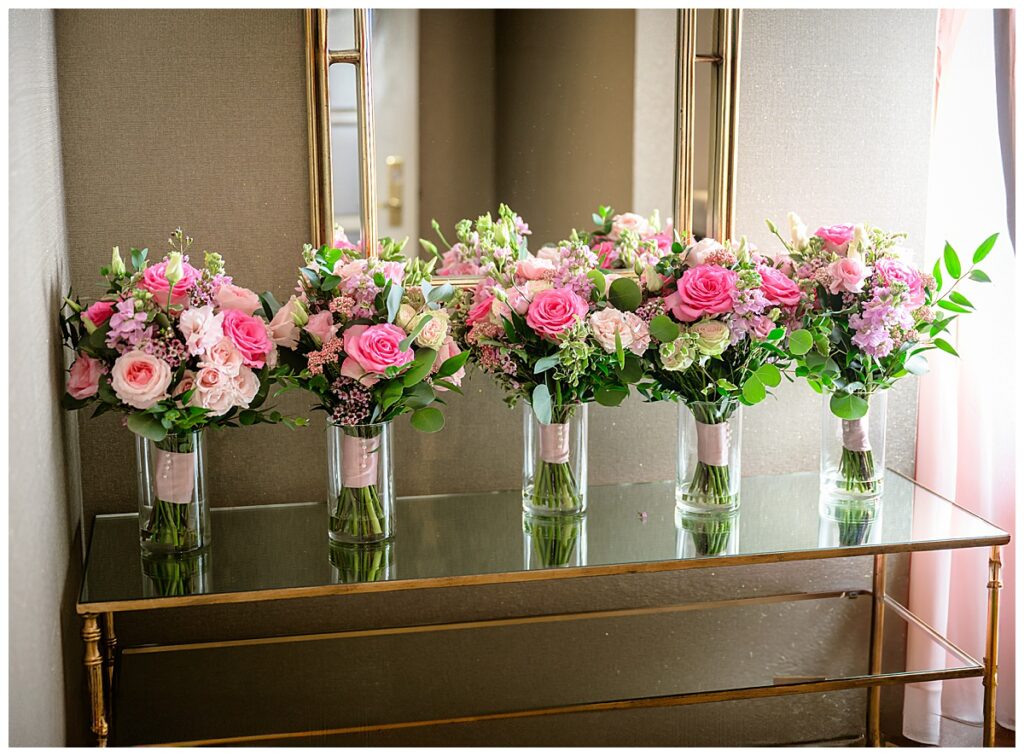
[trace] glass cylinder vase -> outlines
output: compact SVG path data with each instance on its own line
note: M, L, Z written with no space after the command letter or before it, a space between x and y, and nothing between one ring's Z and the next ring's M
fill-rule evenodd
M738 554L739 542L739 510L698 512L687 511L677 507L675 517L677 541L676 555L678 559Z
M329 557L332 567L332 582L345 584L383 581L395 578L394 541L389 540L376 543L334 543L330 544Z
M524 568L528 570L561 567L586 566L587 559L586 515L554 516L540 516L523 513L524 548Z
M211 550L201 550L182 555L142 553L143 595L149 597L188 596L207 593L212 590L211 579Z
M863 498L835 496L823 492L819 499L819 546L823 548L841 546L857 546L881 542L882 497Z
M737 401L678 403L678 424L676 502L680 509L696 513L732 511L739 507L742 418L742 408Z
M527 514L546 515L580 514L586 510L587 476L587 440L588 434L587 405L580 403L552 408L552 423L541 423L530 405L523 402L524 429L523 508Z
M855 420L844 420L833 414L830 406L831 394L823 393L820 466L820 483L823 494L844 499L855 498L874 498L881 494L884 480L887 391L878 391L863 397L868 402L868 411L864 416Z
M205 476L205 431L197 430L183 433L170 433L158 443L136 434L136 449L139 499L140 541L143 549L154 554L181 554L201 549L210 543L211 538Z
M329 539L341 543L375 543L391 538L395 533L395 512L390 422L374 424L344 426L328 423L327 429Z

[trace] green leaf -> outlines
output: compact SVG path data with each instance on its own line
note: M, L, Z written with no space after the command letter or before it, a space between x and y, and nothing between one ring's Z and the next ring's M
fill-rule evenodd
M402 382L405 387L410 387L426 378L436 358L436 351L432 349L423 348L415 351L415 358L411 364L411 368L402 376Z
M404 395L406 399L406 405L414 410L426 407L434 401L436 397L434 390L430 384L426 382L421 382L413 387L409 392Z
M975 264L980 263L992 250L1000 234L996 233L987 238L976 250L971 261Z
M983 271L979 269L976 269L971 271L968 277L972 280L978 282L987 283L991 283L991 278Z
M533 372L536 374L542 373L554 367L559 364L560 360L559 353L541 358L535 363Z
M946 242L943 254L946 269L953 278L959 278L961 273L961 265L958 255L950 244Z
M950 293L949 298L953 301L963 306L970 308L974 308L974 305L963 295L958 292L954 291Z
M464 366L471 353L467 350L459 353L449 358L443 362L434 376L435 383L439 379L451 376Z
M637 309L640 305L642 301L642 292L636 282L629 278L618 278L613 281L610 287L608 296L610 301L613 306L621 311L627 312L631 312Z
M424 407L414 411L411 415L410 422L413 427L421 432L432 433L440 431L445 426L445 419L443 414L439 409L432 407Z
M773 364L764 364L756 370L754 374L765 386L772 387L777 387L781 382L781 371Z
M751 404L755 404L766 398L766 391L764 385L755 374L750 376L742 385L742 397Z
M403 395L403 385L401 381L392 380L388 382L378 394L378 400L382 411L385 411L395 404ZM421 386L426 384L417 384Z
M264 312L268 320L272 320L274 316L281 307L280 303L276 299L273 293L269 291L264 291L260 296L260 298Z
M935 338L933 341L936 347L956 357L960 357L955 348L945 340L941 338Z
M393 323L398 313L402 303L402 299L404 292L404 288L397 284L392 283L387 296L386 306L387 312L387 322ZM407 346L402 348L408 348Z
M659 342L668 343L674 342L678 338L680 333L680 329L679 325L666 315L661 314L652 319L649 330L650 334Z
M151 414L140 413L129 415L127 422L127 426L132 432L142 436L155 442L160 442L166 437L167 431L162 424L160 420Z
M915 354L908 358L904 364L904 369L911 374L919 376L927 373L929 369L927 359L921 355Z
M835 393L830 400L830 408L833 414L843 419L850 420L858 419L865 416L868 410L868 402L862 398L854 394L840 393Z
M932 275L935 280L936 284L936 291L940 291L942 287L942 282L943 280L941 270L941 259L936 259L933 269Z
M419 242L424 249L433 257L437 258L440 257L436 245L429 241L421 238L420 237Z
M625 387L619 386L604 386L596 390L594 395L597 402L603 406L612 407L618 407L627 397L629 392Z
M951 302L948 300L944 299L937 303L938 307L953 312L964 314L969 314L971 310Z
M593 284L596 289L603 295L607 288L606 277L600 270L593 269L587 273L587 277Z
M320 285L321 291L330 291L336 288L341 283L341 278L336 275L330 274L324 277Z
M440 286L432 289L427 296L427 301L431 303L439 303L450 299L454 294L454 288L450 283L445 283Z
M643 366L640 359L634 354L630 353L625 355L624 364L616 370L617 375L624 383L629 384L636 383L642 379L643 375Z
M427 314L418 321L412 332L409 333L399 344L400 349L404 351L409 349L415 339L427 324L432 320L433 316L429 314Z
M552 409L550 393L546 384L541 383L536 386L532 392L531 403L534 413L539 422L543 424L551 424Z
M313 288L319 287L320 279L318 273L312 269L307 267L301 267L300 272L309 282Z
M773 328L766 337L766 341L772 342L781 339L785 334L785 328Z
M789 339L789 348L792 354L800 356L805 355L813 348L813 338L810 332L805 329L799 329L792 332Z

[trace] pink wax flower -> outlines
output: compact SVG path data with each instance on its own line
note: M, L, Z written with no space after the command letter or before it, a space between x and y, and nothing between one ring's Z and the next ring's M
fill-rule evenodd
M797 284L777 269L760 264L757 269L762 279L761 289L768 301L773 304L785 306L796 306L800 300L800 290Z
M348 356L342 366L342 374L360 379L367 373L383 375L390 366L401 367L414 360L414 352L410 349L402 350L400 344L406 337L405 331L394 324L387 323L369 326L358 325L348 328L344 334L344 350Z
M831 294L848 293L860 293L868 276L872 270L858 260L853 258L841 258L828 265L827 270L829 281L827 288Z
M102 362L83 353L79 353L71 367L67 384L67 392L75 399L85 399L93 396L98 392L99 377L107 371Z
M214 300L219 307L224 310L232 309L241 311L247 315L252 315L260 308L261 304L258 295L251 290L228 283L220 285L214 296Z
M222 327L224 335L232 341L242 356L243 364L249 367L260 368L264 366L268 354L274 347L273 343L270 338L266 324L261 319L246 314L238 310L228 310L223 313Z
M322 345L336 335L338 327L333 321L333 314L329 311L322 311L310 316L306 325L305 330L319 340Z
M552 288L539 292L533 299L528 309L526 319L527 325L541 336L554 338L585 317L589 309L586 301L569 288Z
M88 307L85 311L83 317L87 318L95 327L99 327L108 321L114 311L114 303L106 301L97 301Z
M706 315L714 315L730 311L733 306L733 297L736 290L737 274L730 269L712 265L699 265L685 271L683 275L676 284L676 290L665 297L665 303L677 320L684 322L695 321Z
M165 276L165 272L168 262L166 260L146 268L138 285L142 289L152 293L156 302L162 306L166 306L169 292L171 304L182 305L187 303L189 291L201 277L200 271L193 267L187 262L182 262L182 277L174 285L172 290Z
M850 224L838 224L826 227L819 227L814 234L823 240L825 248L839 254L844 254L854 234L854 225Z
M892 258L883 258L876 261L874 268L876 277L887 287L898 281L906 285L909 291L906 302L910 309L915 309L923 305L925 301L925 294L923 281L920 273L915 268L900 260Z
M164 360L139 350L132 350L118 357L113 366L111 377L111 385L115 393L124 403L141 410L148 409L167 397L167 391L172 377L170 367Z

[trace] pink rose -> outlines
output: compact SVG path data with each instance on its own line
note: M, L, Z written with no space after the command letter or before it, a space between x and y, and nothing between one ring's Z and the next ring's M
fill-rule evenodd
M348 328L344 334L344 349L349 358L353 359L365 373L384 374L388 368L393 366L402 367L413 360L414 354L411 349L402 350L399 343L406 338L405 331L393 324L379 324L370 326L358 325Z
M770 303L783 306L794 306L799 303L801 293L797 284L780 271L770 266L758 265L757 270L762 279L761 290Z
M170 366L163 360L139 350L132 350L118 357L113 366L111 384L115 393L124 403L141 410L148 409L167 397L167 392L172 376Z
M349 260L343 257L336 262L332 273L342 279L343 281L359 277L366 273L368 268L368 262L363 259L357 259Z
M695 321L706 315L714 315L731 311L733 307L733 297L736 290L737 274L730 269L711 265L700 265L686 270L676 285L676 290L665 297L665 303L677 320L684 322Z
M537 258L549 260L557 264L561 261L562 253L558 247L550 245L546 245L539 250L536 255Z
M467 325L473 325L479 322L489 322L500 326L501 318L511 319L511 308L509 304L498 300L496 296L491 294L484 297L470 308L466 320ZM517 297L515 303L520 304ZM514 299L510 294L510 300Z
M885 285L890 286L897 281L906 285L909 291L907 301L908 306L912 309L920 308L925 302L925 294L923 282L920 273L912 266L897 259L883 258L876 261L874 269L876 277Z
M611 231L608 237L613 240L618 240L621 236L622 232L628 230L632 231L638 234L642 240L651 234L653 230L647 219L635 213L625 213L613 217Z
M190 370L186 370L183 374L182 378L170 393L175 397L180 396L195 388L195 373Z
M432 367L432 372L436 372L446 360L454 356L458 355L461 351L450 335L439 350L433 366ZM457 386L461 386L461 384L466 372L465 365L453 374L443 379ZM434 389L439 392L449 391L449 389L443 386L437 385Z
M833 252L844 254L854 234L854 225L850 224L839 224L826 227L820 227L815 231L815 235L822 239L825 243L825 248Z
M515 273L518 279L526 281L550 279L555 275L555 264L551 260L534 257L529 257L516 263Z
M830 278L828 289L832 294L838 294L842 292L855 293L861 292L865 281L872 270L856 259L843 257L833 262L827 268L827 272Z
M237 397L232 377L224 373L216 367L204 367L196 373L195 382L196 390L192 400L193 405L209 410L211 415L218 416L223 415L236 405Z
M333 313L325 310L310 316L306 325L305 330L317 339L322 344L324 344L336 335L338 327L333 321Z
M296 306L296 297L292 296L285 305L281 307L270 322L269 326L272 340L276 345L292 349L297 346L299 338L299 330L294 321L294 315Z
M219 342L209 349L199 363L200 368L212 367L230 377L237 376L243 367L243 358L241 353L229 338L222 338Z
M99 376L107 371L102 362L83 353L79 353L71 367L67 384L67 393L75 399L84 399L94 396L98 391Z
M138 287L152 293L157 303L161 306L167 306L168 292L170 292L170 304L182 305L187 303L189 292L201 275L199 271L186 262L182 262L182 277L176 282L172 291L165 277L165 271L167 264L166 260L148 267L144 271Z
M527 312L526 321L528 326L541 336L554 338L585 317L589 308L587 302L572 290L567 288L551 288L537 293L531 302Z
M106 301L97 301L91 305L85 310L84 315L94 326L98 327L106 323L114 312L114 304Z
M185 338L186 346L190 355L197 355L209 349L223 338L223 313L214 314L212 305L205 305L201 307L188 308L182 312L178 324L180 332Z
M237 375L231 379L232 385L235 392L238 405L246 409L253 400L258 392L260 385L259 380L254 371L246 367L242 367Z
M263 320L246 314L238 310L228 310L223 313L222 327L224 335L232 341L242 356L243 364L253 368L260 368L264 366L268 353L275 347L269 336L267 327Z
M390 280L395 284L401 285L404 279L405 271L405 266L403 262L391 260L391 261L378 262L374 270L383 273L386 280Z
M593 246L592 250L597 257L600 269L613 269L619 257L619 254L613 241L603 241Z
M704 264L708 255L714 252L726 252L725 247L719 242L712 238L708 237L688 247L684 252L683 260L687 266L694 267L699 266Z
M248 315L252 315L260 308L261 304L258 295L248 289L231 284L221 284L214 295L214 300L222 310L238 310Z
M595 339L607 353L616 352L616 335L623 349L630 351L639 356L646 350L650 343L649 328L647 323L633 313L625 312L610 307L593 313L589 319L590 329Z

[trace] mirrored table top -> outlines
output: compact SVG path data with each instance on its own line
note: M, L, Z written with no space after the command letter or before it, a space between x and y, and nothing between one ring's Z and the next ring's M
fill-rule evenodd
M82 613L306 597L347 593L519 582L888 553L998 545L1009 542L1008 533L889 470L881 499L872 506L826 511L820 506L816 472L743 478L740 507L732 516L688 517L677 511L672 481L590 487L587 513L579 518L524 521L520 492L512 491L398 498L395 539L377 547L332 547L327 536L327 508L323 502L212 509L212 543L202 551L178 560L144 558L139 547L137 514L98 515L95 520L78 609Z

